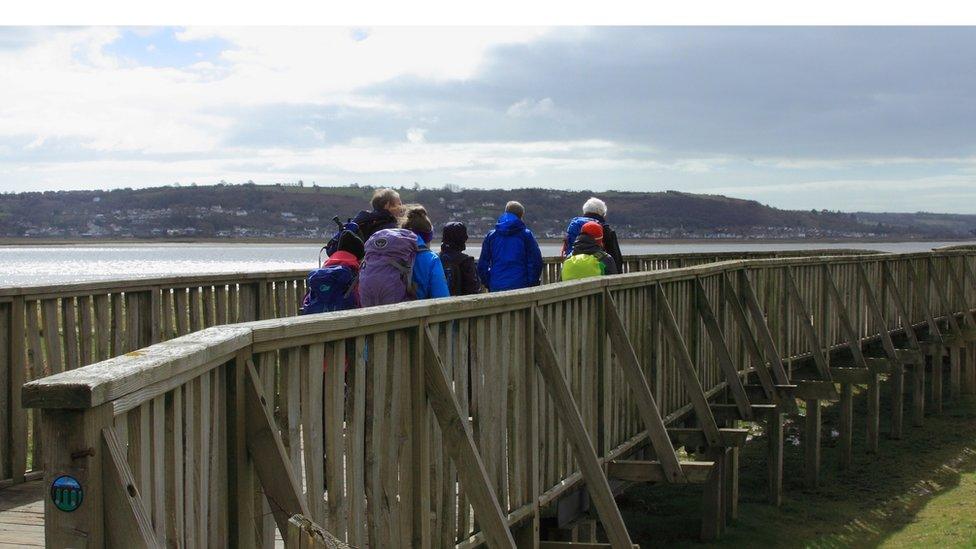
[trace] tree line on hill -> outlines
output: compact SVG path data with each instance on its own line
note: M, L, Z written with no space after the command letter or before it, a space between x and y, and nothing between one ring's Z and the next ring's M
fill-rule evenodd
M398 189L405 203L423 203L437 225L456 220L467 222L471 236L482 236L490 230L507 200L517 199L527 208L526 220L539 237L559 238L569 219L579 214L582 203L592 194L603 198L609 207L609 220L622 238L666 239L670 238L747 239L964 238L976 236L976 216L937 214L848 213L823 210L798 211L773 208L751 200L673 191L647 193L571 191L536 188L510 190L488 189L464 189L451 185L438 189L415 187ZM334 231L333 215L344 220L367 206L374 187L365 186L328 187L287 185L223 184L208 186L172 186L136 189L10 193L0 195L0 236L43 238L283 238L316 240L329 237Z

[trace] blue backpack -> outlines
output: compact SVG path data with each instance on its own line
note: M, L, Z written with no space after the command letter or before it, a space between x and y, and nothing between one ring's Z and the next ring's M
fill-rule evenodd
M327 256L333 255L338 249L340 238L344 232L349 231L361 236L358 224L350 220L343 224L340 220L338 216L334 216L332 220L338 227L338 229L324 247L320 251L320 265L321 263L321 251L325 251Z
M300 313L303 315L342 310L353 309L357 307L356 301L353 292L359 275L349 267L341 265L332 265L313 270L307 275L307 290Z

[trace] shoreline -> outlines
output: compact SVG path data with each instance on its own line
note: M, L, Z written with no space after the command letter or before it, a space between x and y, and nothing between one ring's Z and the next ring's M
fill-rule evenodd
M0 247L35 246L90 246L112 245L116 246L153 244L164 245L189 244L257 245L264 244L317 246L325 245L324 241L309 239L277 238L232 239L226 238L168 239L131 239L51 238L7 237L0 239ZM851 244L929 242L976 242L976 238L907 239L903 238L836 239L741 239L686 239L620 239L621 244L651 245L724 244L736 245L745 244ZM562 243L560 239L538 238L540 244L557 245ZM469 242L473 244L484 237L472 237Z

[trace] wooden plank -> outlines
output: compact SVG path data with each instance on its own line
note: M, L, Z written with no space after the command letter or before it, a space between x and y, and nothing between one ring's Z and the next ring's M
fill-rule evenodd
M721 440L717 425L713 417L690 355L682 337L670 305L662 287L658 284L656 288L662 325L684 385L692 404L696 417L699 421L710 446L718 446Z
M706 454L714 463L706 480L703 492L702 519L701 528L701 539L706 542L715 540L720 537L724 526L724 502L723 491L725 468L725 455L728 449L724 448L711 448Z
M822 380L831 381L829 367L823 350L824 346L820 337L812 323L811 315L797 287L791 268L787 266L784 271L785 283L790 297L795 307L795 311L800 320L800 328L806 339L817 370Z
M273 418L268 409L268 402L261 387L260 379L252 361L248 358L245 382L245 421L247 450L252 457L257 475L268 498L279 531L287 531L288 521L293 514L309 515L309 506L301 495L299 481L289 461Z
M136 482L128 466L123 448L113 428L107 427L102 430L103 440L102 461L105 507L112 511L106 514L106 536L107 545L113 547L143 547L147 548L162 547L155 533L143 499L136 486Z
M952 265L951 258L946 258L946 263L947 279L955 292L958 300L964 305L962 311L965 324L972 328L976 328L976 314L968 307L965 290L958 274Z
M424 361L425 385L430 405L438 422L451 458L457 467L460 481L465 485L468 498L474 509L481 527L491 545L498 547L516 547L480 454L474 442L473 434L468 423L462 416L461 409L453 395L449 380L429 330L424 325Z
M126 347L124 309L124 294L118 293L112 294L111 305L112 311L111 330L112 338L111 343L112 347L109 356L117 356L122 354L131 350Z
M743 269L739 274L741 296L744 300L747 308L751 314L759 336L766 350L766 358L770 363L777 384L785 385L790 383L786 370L761 307L753 289L747 272Z
M23 297L15 297L10 304L9 347L9 411L10 415L9 448L9 470L13 482L23 482L26 468L27 436L27 414L21 402L21 390L14 389L24 384L27 371L27 337L25 324L28 311ZM34 421L39 423L38 415L35 411Z
M309 511L303 514L318 522L325 523L326 517L326 510L322 495L325 487L324 465L323 386L323 367L325 356L325 344L314 344L307 349L307 363L302 364L303 385L302 390L302 425L304 449L306 493Z
M60 312L58 300L54 299L49 299L42 302L43 338L46 353L46 362L48 371L52 374L56 374L65 371L65 366L63 354L62 336L60 332L59 323Z
M778 507L782 504L783 478L783 458L784 454L783 439L784 430L782 410L778 405L772 414L768 414L766 423L768 456L767 464L768 476L768 486L767 501L771 504Z
M590 440L565 378L561 372L556 354L541 316L537 312L534 319L535 327L535 341L536 363L545 382L546 388L557 408L560 421L566 428L566 434L573 446L575 455L610 542L616 549L630 547L632 543L592 444Z
M371 506L367 516L370 545L385 546L389 544L389 514L390 496L385 494L384 477L384 470L386 463L384 456L390 440L386 437L386 420L389 414L390 399L388 397L387 381L389 368L387 351L388 347L388 333L381 333L371 337L369 367L372 378L371 404L370 413L372 420L368 437L370 441L370 450L366 455L367 480L366 489L366 497Z
M367 541L366 527L366 501L364 496L366 471L364 469L366 446L365 434L366 430L367 369L366 360L366 345L364 337L358 337L355 343L355 357L352 376L353 384L352 392L353 406L353 414L351 420L351 441L352 449L348 466L350 499L349 508L349 544L355 547L364 547Z
M91 296L80 296L78 299L79 321L79 360L81 366L92 364L95 360L96 335L94 331L93 314L93 301Z
M183 407L182 400L183 387L177 387L171 392L165 395L165 454L164 459L165 491L165 539L168 546L177 546L183 542L184 530L184 464L183 441Z
M608 465L607 476L611 478L634 482L673 482L670 475L666 470L661 462L657 461L623 460L611 460ZM705 482L714 466L714 462L702 461L686 461L679 463L687 483L700 484Z
M627 384L633 392L641 417L655 453L667 475L670 482L689 482L679 464L657 404L651 392L636 353L625 330L622 319L610 294L607 291L604 295L606 326L618 362L624 374Z
M324 473L328 492L328 518L326 525L341 538L345 538L346 519L342 516L345 506L344 487L345 483L343 458L344 388L344 371L346 363L345 341L340 341L331 345L324 378L325 384L323 399L323 415L318 416L324 419L325 469ZM316 368L316 363L310 362L310 368Z
M765 396L768 401L773 401L776 396L774 389L774 383L769 371L767 362L748 322L748 318L736 291L729 278L727 273L722 273L721 278L724 297L732 313L743 347L754 363L754 369L763 388Z
M69 370L74 369L87 364L80 361L80 353L78 335L78 315L74 298L62 298L61 303L61 311L64 341L65 345L64 347L65 369Z
M744 419L752 420L752 411L748 397L745 392L738 371L735 366L729 349L705 291L699 278L694 279L697 296L696 302L698 313L705 325L707 333L733 399Z

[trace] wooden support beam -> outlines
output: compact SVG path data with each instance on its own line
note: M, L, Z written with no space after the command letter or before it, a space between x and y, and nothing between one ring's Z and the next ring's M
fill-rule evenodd
M726 455L731 450L727 448L712 447L705 454L714 464L705 482L703 497L701 539L706 542L718 539L724 530L725 524L726 501L724 488L727 462Z
M737 292L727 274L723 272L721 276L724 295L737 327L743 346L751 358L756 373L764 392L766 400L772 403L775 398L774 383L769 370L768 362L765 358L753 333L744 309Z
M838 383L849 384L856 384L861 385L869 383L872 374L870 369L865 366L856 368L844 367L831 367L830 369L833 380Z
M805 460L805 484L807 488L814 489L819 485L820 462L821 456L821 426L822 428L820 401L816 399L806 399L806 412L803 443Z
M767 416L766 426L768 453L767 467L768 471L768 488L767 501L778 508L782 503L783 483L783 468L784 442L783 438L784 430L784 416L781 408L777 406L774 412Z
M912 318L909 312L910 308L891 271L889 261L882 261L882 275L887 289L891 292L895 306L896 311L905 334L909 341L910 346L914 349L920 349L920 344L912 322Z
M941 414L943 409L943 346L931 346L928 354L931 365L931 382L930 380L931 396L930 401L932 412L937 414Z
M891 403L892 411L890 435L892 439L901 439L903 431L904 403L904 364L898 361L893 361L890 363L891 371L889 378L891 381Z
M102 431L102 463L105 515L106 526L105 530L106 546L111 547L152 548L164 546L157 538L143 501L136 486L136 482L126 460L126 454L113 427L104 427Z
M937 342L944 343L943 335L939 326L935 320L928 303L928 285L924 288L920 288L921 284L919 283L917 274L911 261L909 260L904 263L910 287L909 291L916 297L916 304L922 309L929 330L928 335L929 339Z
M801 296L794 280L791 267L785 266L785 276L787 291L795 306L797 316L800 320L800 326L809 346L817 370L822 380L831 381L831 376L820 337L817 333L806 305Z
M295 514L310 515L308 505L302 494L297 476L289 460L274 419L271 415L262 388L262 383L251 358L246 361L247 374L245 380L245 432L247 450L252 458L257 475L266 496L276 523L280 532L287 532L289 518Z
M841 390L839 432L839 468L846 469L850 468L853 458L853 385L850 383L841 383Z
M913 383L912 392L912 407L913 413L912 415L913 425L918 427L922 426L924 422L925 400L925 363L922 359L914 364L912 370L913 373L912 378Z
M836 286L829 264L825 263L823 266L823 279L826 285L827 291L835 305L835 311L840 322L840 327L844 336L847 341L848 347L853 357L855 365L860 368L866 368L866 366L862 352L860 339L857 333L854 329L847 310L847 306Z
M752 413L749 400L743 388L741 379L735 366L717 319L712 309L706 292L700 281L696 276L695 283L697 297L695 301L698 313L704 323L709 338L730 392L736 405L744 419L751 419Z
M865 360L869 370L876 374L887 374L892 372L891 363L891 359L883 357L866 357Z
M664 331L669 341L671 350L687 393L691 402L697 418L705 434L710 446L720 446L720 438L718 428L697 375L695 366L688 351L669 302L660 284L656 284L656 288L659 311Z
M489 544L494 547L515 547L514 540L485 467L484 462L475 444L471 426L456 399L435 342L428 328L424 324L423 329L425 387L429 402L440 427L444 448L456 466L460 483L464 490L468 501L474 509L475 517Z
M741 416L736 405L732 404L712 404L711 406L714 416L718 424L726 424L731 421L746 421ZM776 404L751 404L752 414L752 421L758 421L776 408Z
M640 364L639 360L627 334L621 317L608 290L604 295L606 320L605 324L614 352L623 371L625 379L635 398L639 413L646 429L655 455L667 472L670 482L678 483L687 481L678 463L678 459L669 437L658 406L654 398Z
M898 356L889 332L886 327L887 325L879 302L876 296L872 285L862 264L856 262L856 267L862 290L866 299L869 311L879 329L882 345L887 357L893 360L898 360Z
M833 381L812 380L801 380L797 382L796 397L803 400L818 400L836 401L840 399L840 396Z
M965 394L976 394L976 342L970 342L966 349L966 362L965 373L966 371Z
M543 320L538 310L534 310L535 339L535 361L541 373L548 393L552 399L556 411L572 446L591 497L596 507L610 542L615 549L630 548L632 543L612 493L567 382L561 371L556 353Z
M688 448L703 448L709 446L701 428L669 428L667 432L670 437L678 441L678 445ZM720 428L720 442L719 446L726 447L744 447L748 433L748 429L728 428Z
M870 453L877 453L879 446L880 412L880 377L876 371L872 370L868 384L867 399L866 436L867 451Z
M744 388L751 402L766 405L774 403L784 407L784 412L792 413L797 409L795 405L795 393L797 389L797 385L774 385L774 392L775 398L771 400L765 400L765 391L762 386L755 384L745 384ZM756 406L757 404L751 405Z
M770 364L777 383L783 385L789 385L790 381L772 335L770 331L761 307L756 296L747 272L743 269L739 274L741 295L747 307L751 314L759 336L766 350L766 357Z
M617 460L613 460L608 463L608 477L633 482L670 482L668 473L659 461ZM697 484L704 483L714 466L714 462L704 461L683 461L680 465L688 483Z
M952 335L957 337L963 331L956 318L955 312L947 298L945 290L946 286L938 275L936 266L932 257L927 257L927 264L931 286L934 289L944 315L945 316Z

